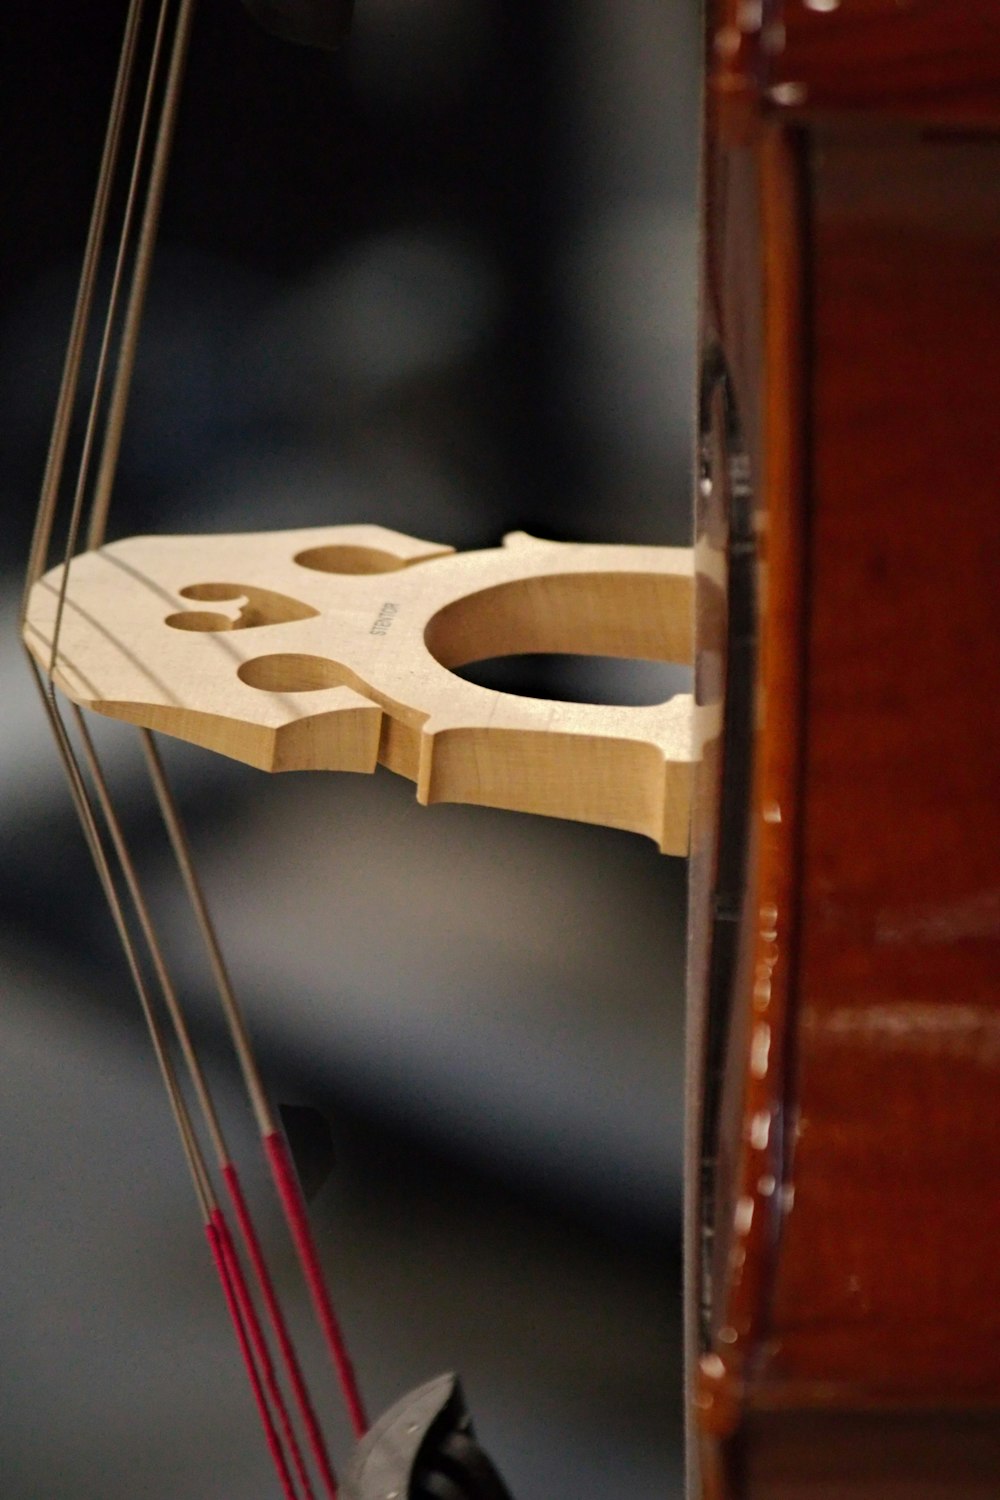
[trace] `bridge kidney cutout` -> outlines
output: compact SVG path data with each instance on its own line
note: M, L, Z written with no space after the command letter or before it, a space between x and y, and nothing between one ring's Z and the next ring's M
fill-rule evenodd
M295 555L294 560L298 565L311 570L329 574L352 575L372 575L400 570L414 562L424 559L406 559L372 547L342 544L328 544L304 550Z
M242 664L237 671L238 678L248 686L268 692L281 694L316 691L341 686L348 686L364 692L364 687L355 674L331 659L304 653L278 653L252 659Z

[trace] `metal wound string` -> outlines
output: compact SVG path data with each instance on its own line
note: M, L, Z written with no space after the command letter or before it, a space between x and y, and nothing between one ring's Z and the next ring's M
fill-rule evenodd
M84 440L78 469L47 673L30 663L56 740L85 836L127 956L271 1451L286 1496L296 1496L267 1399L275 1406L306 1500L312 1493L287 1411L270 1364L268 1349L163 1039L79 764L55 699L54 675L71 566L82 522L89 470L161 62L169 0L161 2ZM30 590L47 565L134 68L144 0L131 0L25 580L24 609ZM75 712L93 784L262 1291L311 1446L331 1498L337 1493L326 1448L116 814L103 771L79 708ZM195 0L180 0L87 537L91 546L101 545L108 512L163 196ZM265 1136L264 1146L327 1340L332 1345L356 1431L367 1424L320 1269L287 1149L272 1117L227 975L220 989L255 1114ZM226 975L197 878L184 880L208 943L214 969ZM176 807L166 791L171 811L168 827L175 850L187 848Z
M105 376L110 353L127 252L135 210L157 80L160 69L169 0L161 0L131 172L95 375L92 390L64 552L63 568L54 622L48 675L50 682L55 669L72 560L76 552Z
M26 573L21 616L23 622L31 587L44 570L51 539L81 367L87 329L90 319L98 267L105 237L110 196L119 153L128 95L134 69L136 48L144 0L131 0L116 79L72 320Z
M140 736L151 779L179 869L206 948L224 1015L243 1075L247 1093L252 1102L267 1159L355 1433L360 1437L368 1429L368 1421L358 1383L315 1245L300 1188L288 1155L286 1143L270 1109L245 1023L230 977L179 812L151 731L141 729Z
M336 1495L336 1479L316 1416L243 1192L235 1162L227 1146L215 1106L147 904L97 752L80 708L73 704L73 712L89 770L118 861L136 913L171 1023L181 1050L216 1157L218 1167L229 1192L244 1243L278 1343L312 1451L328 1492ZM248 1307L241 1309L258 1361L306 1500L313 1500L313 1493L294 1428L271 1361L267 1343L251 1300Z
M266 1385L276 1386L273 1376L268 1380L269 1358L243 1272L231 1244L229 1232L211 1186L210 1175L166 1045L100 833L97 820L70 737L53 696L36 663L31 661L32 671L64 765L76 810L125 954L189 1170L246 1369L265 1434L286 1500L299 1500L299 1494L291 1480L282 1444L277 1435L261 1382L261 1370ZM312 1500L306 1475L303 1500ZM215 1256L217 1242L222 1256Z
M180 0L145 206L108 415L87 540L88 548L95 549L103 543L135 360L141 321L147 294L180 98L193 18L195 0Z

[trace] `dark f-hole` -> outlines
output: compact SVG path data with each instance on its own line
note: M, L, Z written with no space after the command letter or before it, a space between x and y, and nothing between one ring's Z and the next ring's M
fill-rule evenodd
M456 675L478 686L507 694L562 702L612 706L647 706L662 703L679 693L690 692L692 673L689 667L666 662L561 653L527 653L494 657L451 669Z

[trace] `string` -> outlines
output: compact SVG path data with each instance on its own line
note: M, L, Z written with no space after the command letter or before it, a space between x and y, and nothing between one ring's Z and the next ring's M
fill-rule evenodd
M209 1174L162 1034L106 854L78 760L51 691L47 691L40 670L32 658L31 667L68 779L72 796L125 956L140 1003L161 1077L189 1169L205 1227L214 1255L219 1234L218 1220L219 1212L210 1183ZM242 1284L246 1302L251 1302L237 1262L227 1266L220 1252L216 1263L246 1369L286 1500L298 1500L268 1408L241 1316L236 1288Z
M44 570L49 549L84 350L86 330L89 325L100 255L105 236L111 188L117 163L128 94L134 67L135 51L145 0L131 0L115 83L93 205L59 391L26 572L21 617L23 623L31 587Z
M331 1500L337 1500L337 1483L321 1428L270 1276L235 1166L229 1162L222 1171L249 1258L251 1262L307 1434L310 1447Z
M160 69L169 0L161 0L141 116L133 157L133 162L97 364L93 385L66 540L62 573L56 607L48 676L52 677L56 664L72 559L76 552L102 392L136 203L157 78Z
M195 0L180 0L144 212L107 421L87 540L88 549L96 549L103 544L111 495L134 366L142 315L149 282L179 104L182 83L193 18Z
M151 731L140 729L140 738L159 806L194 915L203 938L229 1033L243 1074L246 1090L253 1106L264 1149L315 1310L356 1436L362 1436L369 1428L364 1404L315 1244L299 1182L290 1161L284 1137L277 1125L266 1097L244 1019L231 980L178 809Z
M219 1275L256 1404L259 1412L269 1448L285 1495L291 1500L295 1500L295 1494L276 1430L274 1426L255 1364L232 1280L232 1270L222 1246L217 1224L210 1219L204 1227Z
M278 1382L265 1337L225 1219L220 1208L216 1205L211 1218L218 1235L224 1262L231 1277L241 1318L247 1330L255 1361L254 1367L261 1372L268 1396L278 1414L284 1440L287 1445L305 1500L315 1500L314 1493ZM284 1451L279 1440L276 1450L284 1460Z
M158 18L126 204L72 507L46 685L33 660L31 666L64 764L75 803L126 953L206 1220L211 1215L226 1274L223 1285L237 1315L233 1322L246 1358L248 1330L284 1431L307 1500L313 1500L311 1486L249 1293L218 1204L205 1198L210 1189L203 1161L193 1156L196 1141L151 1005L76 758L56 704L53 679L71 560L75 552L100 399L111 341L165 33L168 0L163 0ZM142 0L134 0L130 6L83 265L27 569L24 601L44 566L51 539L107 219L142 14ZM316 1457L330 1496L336 1496L336 1482L236 1174L186 1028L122 835L96 752L79 709L74 712L102 808L185 1059L268 1306ZM149 277L194 0L183 0L178 19L112 401L110 442L105 438L99 513L91 517L91 534L103 527L143 305ZM296 1498L252 1361L247 1361L248 1371L282 1483L291 1500Z
M328 1492L336 1497L336 1480L299 1364L242 1190L236 1167L227 1146L215 1106L166 962L139 879L91 736L79 706L72 707L88 767L101 809L158 981L160 991L178 1041L222 1175L232 1199L241 1234L276 1337L311 1446ZM265 1338L252 1302L241 1309L306 1500L314 1500L311 1485L287 1406L275 1376Z
M136 202L138 198L139 182L160 66L169 0L160 0L160 5L138 130L118 243L100 346L78 468L63 557L63 571L58 589L48 674L50 679L58 657L58 638L61 632L70 568L78 539L90 465L103 387L120 293Z

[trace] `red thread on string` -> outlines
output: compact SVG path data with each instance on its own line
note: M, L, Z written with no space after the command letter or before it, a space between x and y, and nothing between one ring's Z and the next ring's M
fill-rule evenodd
M289 1157L284 1137L277 1131L263 1135L263 1142L277 1189L323 1334L336 1370L355 1435L360 1438L367 1431L368 1423L362 1399L337 1316L332 1304L309 1224L300 1186Z
M268 1395L277 1413L284 1441L287 1446L298 1481L306 1500L316 1500L283 1394L277 1380L267 1343L226 1221L221 1209L217 1207L212 1211L212 1221L216 1228L221 1248L245 1328L248 1333Z
M337 1500L338 1487L335 1474L330 1461L321 1429L313 1408L305 1381L263 1254L235 1167L232 1163L226 1163L222 1170L247 1252L287 1371L294 1396L306 1430L310 1446L331 1500Z
M297 1500L296 1495L278 1436L270 1414L244 1326L215 1223L211 1221L205 1224L205 1230L227 1303L269 1448L286 1500Z

